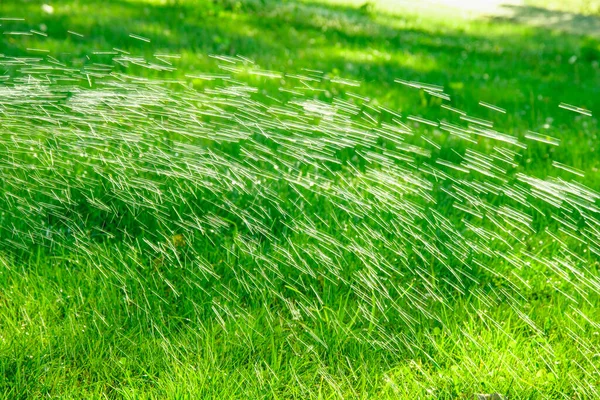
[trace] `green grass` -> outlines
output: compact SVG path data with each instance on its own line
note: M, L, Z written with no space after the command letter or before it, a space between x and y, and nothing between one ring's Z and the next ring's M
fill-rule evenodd
M550 214L565 217L540 199L527 198L547 215L533 213L532 230L521 246L488 220L481 222L456 209L441 184L429 191L436 205L426 202L414 182L403 182L402 204L435 209L470 242L518 259L490 257L487 271L472 262L485 257L456 248L458 234L440 233L443 224L392 212L395 201L388 175L426 182L424 157L415 156L408 176L359 154L373 149L364 138L354 139L355 147L338 149L326 170L296 159L293 151L310 151L310 144L285 145L282 141L291 131L277 128L272 134L231 141L187 136L185 131L160 131L118 101L83 110L81 116L118 115L116 122L92 122L102 136L94 138L73 121L60 126L27 119L24 115L45 116L33 105L11 108L10 97L5 106L24 120L12 120L0 113L0 177L0 395L9 399L42 398L474 398L476 393L500 393L511 398L591 398L598 395L600 340L597 255L563 232ZM199 93L222 84L187 77L203 73L224 73L209 54L244 55L264 69L303 75L306 68L362 82L355 88L326 81L315 83L317 100L354 99L347 92L371 98L371 106L382 105L402 114L459 121L440 107L441 100L394 82L397 78L441 85L452 98L452 106L497 123L498 130L522 139L527 131L543 132L562 140L559 148L528 141L506 178L516 187L516 173L572 180L573 174L551 167L554 160L586 172L576 180L593 189L600 189L597 120L558 108L560 102L585 107L598 116L600 44L596 38L562 33L497 17L464 19L457 15L422 14L334 2L302 1L180 1L169 5L156 1L57 1L53 14L42 13L41 2L2 2L0 17L24 17L27 21L1 21L3 31L46 30L48 37L4 35L0 49L3 58L41 55L29 49L45 49L58 60L80 67L91 62L110 63L110 57L91 53L116 48L150 59L157 53L179 54L170 73L139 67L117 67L129 75L157 79L186 79ZM452 150L474 149L489 155L498 142L483 140L472 146L438 130L414 124L415 136L405 141L426 148L423 136L442 144L442 149L429 148L436 158L459 162ZM293 79L268 79L242 71L235 79L259 88L258 101L270 105L294 97L278 90L299 86ZM434 243L457 270L473 275L478 282L455 277L437 259L415 244L411 225L437 229ZM464 220L492 231L539 258L528 259L499 242L487 243L466 232ZM195 104L209 105L214 97L198 97L186 88L163 84L169 111L185 111L181 95L193 96ZM244 185L261 174L265 189L238 190L227 182L232 176ZM299 167L298 182L316 181L316 189L294 183L284 165ZM138 143L108 128L122 125L140 137ZM490 204L519 206L500 196L480 196ZM248 161L243 150L259 153L258 143L267 148L258 161ZM569 9L595 18L593 5L583 4ZM499 115L478 105L481 100L507 109ZM584 219L598 215L569 213L584 233ZM182 224L195 214L207 232ZM573 256L544 232L546 228L573 249ZM56 233L57 238L44 243L42 226ZM395 154L396 146L381 139L375 143ZM567 260L575 270L551 264L550 260ZM7 75L20 76L15 67L4 65ZM229 103L224 109L239 113L245 109ZM152 39L150 44L130 37L131 33ZM123 164L101 164L98 155ZM102 79L93 79L91 91L101 88ZM488 179L474 172L472 180L480 183ZM314 140L328 136L315 127ZM211 116L199 117L213 130ZM196 146L182 153L180 143ZM207 178L195 180L190 168ZM296 208L297 192L306 199ZM108 209L93 202L93 197L108 204ZM147 106L156 116L160 106ZM223 126L240 128L232 120ZM136 160L136 151L149 154ZM427 293L444 297L441 303ZM310 222L319 235L311 236Z

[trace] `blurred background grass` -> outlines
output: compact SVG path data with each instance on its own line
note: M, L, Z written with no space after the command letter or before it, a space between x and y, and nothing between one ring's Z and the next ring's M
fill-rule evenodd
M129 72L143 76L182 77L186 74L216 70L216 64L209 54L241 55L254 60L260 67L288 73L301 73L303 68L315 69L364 82L354 92L405 113L425 115L435 119L439 114L439 107L430 107L437 100L408 90L393 81L397 78L432 83L446 87L456 107L485 117L493 114L477 105L479 101L487 101L507 110L506 118L499 122L499 128L511 134L530 130L556 133L566 144L557 150L556 160L584 170L597 171L598 161L590 150L597 146L593 137L585 136L596 120L577 117L557 107L560 102L578 105L596 113L600 111L595 98L599 95L600 25L595 1L547 2L543 1L507 2L496 0L474 1L424 1L415 6L411 2L390 0L372 1L229 0L191 1L112 0L107 2L90 0L52 2L52 12L45 12L42 1L6 2L2 3L2 15L26 17L26 21L3 21L3 31L28 31L34 26L49 36L4 36L1 52L8 56L19 55L40 56L39 52L26 49L43 49L58 60L71 61L93 57L96 62L109 62L111 56L91 55L95 52L117 48L148 58L158 53L177 54L182 57L173 61L177 71L166 73L132 68ZM150 43L131 38L130 33L149 38ZM85 37L68 34L69 29ZM327 88L334 95L338 88ZM588 182L596 174L588 174ZM250 82L259 78L248 76Z

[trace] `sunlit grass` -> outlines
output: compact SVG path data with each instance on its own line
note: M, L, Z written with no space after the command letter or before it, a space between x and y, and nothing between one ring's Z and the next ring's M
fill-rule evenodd
M324 3L218 1L213 3L109 2L70 2L55 5L52 13L44 12L42 2L8 3L2 14L26 17L26 21L2 21L2 30L46 29L49 37L7 35L0 62L4 74L0 95L0 392L7 398L73 397L148 398L471 398L477 393L500 393L511 398L590 398L598 395L599 311L598 259L600 236L596 103L598 70L594 41L486 19L448 21L415 12L405 15ZM562 102L590 110L592 116L582 114Z

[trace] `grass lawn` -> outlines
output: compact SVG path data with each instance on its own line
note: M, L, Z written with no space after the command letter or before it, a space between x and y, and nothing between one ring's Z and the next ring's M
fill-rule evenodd
M600 7L593 1L526 1L489 15L439 7L412 7L409 3L330 0L176 0L65 0L53 2L3 0L0 5L0 275L0 396L9 399L44 398L250 398L375 398L476 398L477 394L499 393L509 399L600 398L600 173L597 117L600 113Z

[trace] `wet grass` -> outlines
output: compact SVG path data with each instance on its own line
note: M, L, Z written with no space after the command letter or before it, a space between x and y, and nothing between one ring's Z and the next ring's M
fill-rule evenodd
M52 14L43 11L43 2L2 2L0 17L24 17L25 21L2 20L3 32L45 32L48 36L3 35L0 51L5 72L0 134L3 180L0 190L0 393L7 398L471 398L477 393L501 393L512 398L590 398L598 395L599 314L598 301L597 213L580 207L597 204L598 170L597 105L600 53L598 40L515 23L505 19L380 12L375 8L314 2L270 1L155 2L153 1L64 1L54 4ZM495 123L496 129L524 143L512 158L503 154L506 184L498 196L467 184L499 181L473 170L469 179L434 162L442 159L460 165L469 149L491 158L499 142L478 138L475 143L462 141L440 129L405 119L409 115L464 124L458 115L440 107L442 99L398 83L396 79L442 85L457 109ZM91 97L80 99L70 82L51 81L50 88L70 88L59 110L14 100L26 88L39 95L41 89L7 59L48 55L75 68L60 75L74 76ZM343 98L361 112L333 122L360 130L361 136L326 124L328 118L297 109L292 103L299 85L290 75L307 74L306 68L325 72L301 98L330 104ZM93 103L109 78L78 75L81 68L94 62L115 65L114 72L156 80L183 80L187 83L153 85L123 77L123 96ZM282 73L276 80L256 75L248 62L228 84L195 78L198 74L228 73L211 55L246 56L263 69ZM402 142L363 135L394 121L379 105L398 113L414 134ZM114 48L174 70L159 71L145 63L114 63ZM560 178L545 197L535 196L545 184L519 183L518 176ZM259 88L250 104L221 89L244 84ZM454 207L473 208L469 193L486 202L484 219ZM560 147L525 139L528 130L560 139ZM207 112L214 105L242 120L222 122ZM314 125L310 133L287 126L270 126L272 120ZM562 102L590 109L594 118L558 108ZM465 223L498 234L507 244L467 229ZM431 159L403 151L405 143L430 151ZM527 200L519 205L505 188L522 188ZM500 206L509 206L533 217L520 222ZM576 180L592 189L578 198L569 184ZM582 178L552 165L556 161L582 171ZM424 172L445 173L456 180L438 182ZM482 100L507 110L505 115L480 106ZM524 240L509 235L506 223L526 235ZM360 81L357 87L336 83L336 77ZM558 199L575 199L581 203L551 206ZM250 120L262 129L245 131ZM159 53L178 56L156 61Z

